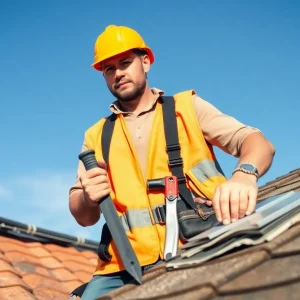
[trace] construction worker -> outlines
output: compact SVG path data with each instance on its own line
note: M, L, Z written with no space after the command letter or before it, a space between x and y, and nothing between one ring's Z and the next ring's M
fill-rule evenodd
M110 111L117 116L109 157L109 169L103 159L100 138L105 118L102 119L85 132L82 150L94 149L100 168L86 171L83 164L79 162L76 183L70 188L69 201L70 211L78 223L83 226L91 226L98 222L101 214L98 200L110 194L120 215L132 209L149 209L158 200L146 192L145 183L148 178L158 178L169 171L168 167L164 139L160 138L163 128L160 98L164 93L162 90L149 87L147 75L154 60L154 54L137 31L124 26L109 25L100 35L95 42L93 68L102 73L108 88L116 100L110 106ZM180 91L175 96L178 119L179 137L186 174L195 161L204 160L214 164L216 160L211 145L217 147L239 159L236 167L228 180L218 173L208 178L211 184L203 188L199 182L192 182L199 188L192 191L196 194L194 200L212 206L219 221L228 224L252 213L255 208L258 188L257 183L258 178L265 174L271 165L275 151L273 146L258 129L243 124L234 118L224 114L208 102L202 99L195 91ZM113 258L107 263L100 259L93 278L86 287L82 299L94 299L134 280L125 271L113 247L109 246L109 252ZM133 228L127 235L143 269L161 262L165 228L163 224ZM162 194L158 201L164 201Z

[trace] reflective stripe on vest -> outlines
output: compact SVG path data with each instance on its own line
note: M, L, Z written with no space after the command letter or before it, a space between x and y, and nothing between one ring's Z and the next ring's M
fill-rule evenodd
M206 181L212 177L219 176L224 176L224 174L218 162L207 159L205 159L198 163L190 170L199 181L201 183L205 182Z
M129 209L122 215L120 217L121 222L126 232L127 231L131 231L132 228L140 227L151 226L155 224L164 224L165 222L165 213L163 216L163 211L165 211L165 207L163 203L162 205L156 205L152 210L153 221L152 219L148 209Z

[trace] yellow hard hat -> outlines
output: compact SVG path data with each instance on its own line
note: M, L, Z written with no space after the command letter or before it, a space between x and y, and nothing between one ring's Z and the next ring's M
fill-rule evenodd
M149 56L151 65L154 61L154 56L152 51L145 43L143 39L138 32L128 27L122 26L110 25L106 27L104 32L99 35L96 41L94 49L94 62L92 65L97 71L102 71L101 64L102 61L109 58L132 49L142 49L146 51Z

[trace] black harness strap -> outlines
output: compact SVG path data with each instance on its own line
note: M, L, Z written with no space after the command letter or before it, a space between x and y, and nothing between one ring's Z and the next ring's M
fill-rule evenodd
M114 113L110 115L106 120L103 127L101 140L102 148L103 158L107 165L108 165L109 159L109 150L113 132L116 118L116 116Z
M106 163L108 168L109 158L109 150L113 132L116 118L116 114L111 114L106 120L103 127L101 139L103 158ZM102 261L110 261L112 257L111 256L108 251L108 247L112 239L112 237L108 227L107 224L104 224L102 231L101 239L98 248L97 252L99 257Z
M175 102L172 96L162 96L163 119L166 142L166 146L169 158L169 162L168 163L173 175L178 178L178 185L179 193L182 199L193 209L197 212L197 208L190 191L186 185L186 179L184 175L183 168L183 160L180 153L181 148L179 143L177 122L176 117L175 106Z

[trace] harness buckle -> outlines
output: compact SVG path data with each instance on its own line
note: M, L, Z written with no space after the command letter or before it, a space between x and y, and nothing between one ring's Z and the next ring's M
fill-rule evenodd
M168 165L171 167L184 165L183 164L183 160L180 156L179 158L172 159L168 161Z
M165 205L160 205L162 206L157 206L153 209L152 210L152 211L154 218L156 224L159 224L164 225L166 222L166 216L165 209Z
M166 148L168 152L171 151L180 150L181 148L180 144L178 143L179 144L175 144L167 145Z

